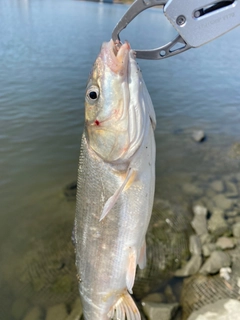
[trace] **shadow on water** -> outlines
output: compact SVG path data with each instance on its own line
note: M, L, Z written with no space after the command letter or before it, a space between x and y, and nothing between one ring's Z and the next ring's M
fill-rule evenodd
M1 261L0 270L0 319L22 320L30 308L40 306L43 320L49 306L64 303L66 310L70 310L77 295L73 248L70 240L75 210L75 202L66 200L62 188L76 179L80 141L84 120L83 102L86 80L102 42L109 40L113 28L126 9L127 5L114 5L77 1L2 0L0 4L0 96L1 124L0 128L1 172L0 190L2 207L0 218ZM221 194L234 194L233 208L239 210L238 204L240 183L239 170L240 149L239 70L239 60L237 54L240 45L237 41L240 31L236 29L223 37L203 47L163 61L139 61L142 71L156 110L158 124L156 129L157 163L156 201L149 239L151 253L155 257L160 253L153 245L154 241L174 241L171 248L177 248L169 256L165 266L171 265L172 274L163 276L168 279L189 255L186 234L190 233L190 228L178 230L175 237L164 239L160 230L170 215L173 219L184 219L178 225L190 222L192 205L199 201L211 210L216 204L219 195L212 187L212 183L221 180L225 184ZM152 9L139 16L122 34L122 38L130 39L136 48L155 47L170 40L174 34L159 9ZM201 145L192 140L193 130L204 130L208 138ZM143 281L139 275L140 293L135 294L140 298L154 288ZM159 263L164 260L159 254ZM136 34L142 34L141 38L136 38ZM163 217L157 222L158 214ZM164 281L160 281L157 286L161 286ZM228 50L230 42L232 50ZM153 283L155 278L153 269Z

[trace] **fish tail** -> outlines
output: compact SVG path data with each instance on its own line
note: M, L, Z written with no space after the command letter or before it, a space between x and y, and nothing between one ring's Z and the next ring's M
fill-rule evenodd
M112 308L108 314L109 319L120 320L141 320L141 316L139 311L137 307L130 294L126 291L118 300Z

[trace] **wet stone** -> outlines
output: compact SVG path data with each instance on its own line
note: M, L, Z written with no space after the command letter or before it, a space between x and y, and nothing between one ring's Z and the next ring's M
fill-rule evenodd
M83 313L83 311L81 301L79 296L75 301L71 309L71 311L69 315L65 320L79 320L81 317Z
M204 141L206 137L204 131L200 130L195 130L194 132L193 130L192 136L193 140L197 142L202 142Z
M187 194L191 195L198 196L202 194L202 190L200 188L193 184L189 183L185 183L182 187L183 191Z
M189 261L180 269L175 272L175 276L180 277L184 277L196 274L199 270L202 264L202 257L199 255L193 255Z
M210 187L216 192L223 192L224 188L224 183L220 180L216 180L214 181L210 184Z
M197 311L193 312L191 315L188 319L189 320L240 320L240 302L236 300L230 299L223 299L214 303L206 305Z
M226 212L226 216L229 218L233 218L238 216L239 214L239 210L233 210Z
M237 238L240 238L240 222L239 222L235 224L234 223L232 230L233 228L233 236Z
M221 251L213 251L210 256L206 261L200 270L200 274L201 273L205 275L210 274L214 274L218 272L219 272L220 269L224 267L229 267L231 264L231 260L229 254L226 253Z
M164 291L164 296L165 294L168 303L174 303L176 302L176 298L174 294L171 286L169 285L167 285Z
M163 294L161 293L154 293L150 294L143 298L145 299L142 299L142 302L153 302L160 303L165 302L166 299L165 298Z
M230 249L234 248L235 245L233 239L228 237L222 237L218 238L218 239L216 243L216 246L224 250L226 249Z
M236 184L230 181L226 181L226 184L227 194L234 196L238 196L238 190Z
M205 233L207 234L203 234L200 236L200 240L202 245L211 243L213 240L212 234L211 236L209 233Z
M206 219L207 212L207 208L201 205L197 205L193 207L193 211L195 216L199 216L200 215L205 217Z
M213 199L214 204L215 202L216 207L224 210L230 210L236 201L237 200L229 198L224 194L217 194Z
M194 218L191 223L191 224L197 235L201 235L206 233L208 232L207 227L206 214L207 216L207 208L204 208L206 207L200 205L196 205L193 209L194 214Z
M202 250L204 257L208 257L210 256L212 252L216 250L216 244L212 243L207 243L203 245Z
M66 306L63 304L59 304L48 308L47 310L46 319L44 320L64 320L66 319L68 315L67 313Z
M229 281L231 277L230 276L232 272L232 269L229 267L225 267L227 268L221 268L219 272L221 278L226 279L224 280Z
M239 221L236 221L236 218L227 218L228 225L230 225L230 226L236 223L237 222Z
M229 229L226 221L224 218L224 212L220 209L214 209L210 218L208 222L208 228L210 232L216 235L220 236L222 235Z
M33 308L29 310L29 311L25 316L23 319L24 320L42 320L43 318L43 310L39 307L33 307Z
M210 188L207 188L205 192L205 195L207 198L209 202L209 199L211 199L215 197L216 193L215 191Z
M170 320L173 318L177 311L179 307L179 304L177 303L171 303L167 304L151 302L144 302L143 300L142 305L143 309L146 316L147 316L149 320Z
M189 239L189 245L190 253L193 255L201 255L202 249L201 241L199 236L195 235L191 235Z

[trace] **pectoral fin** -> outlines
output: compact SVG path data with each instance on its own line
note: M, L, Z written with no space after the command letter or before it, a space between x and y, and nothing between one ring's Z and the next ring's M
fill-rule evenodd
M113 306L108 314L109 319L126 320L141 320L141 317L138 309L135 304L135 303L129 293L125 292L119 299L114 306Z
M104 206L103 210L101 214L100 221L102 221L110 211L113 207L117 201L120 195L123 191L125 187L129 188L129 183L132 182L132 175L134 174L135 177L134 171L130 168L129 169L125 179L122 184L115 192L107 201Z

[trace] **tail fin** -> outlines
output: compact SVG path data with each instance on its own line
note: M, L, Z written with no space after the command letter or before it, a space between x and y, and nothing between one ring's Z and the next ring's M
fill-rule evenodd
M141 316L139 311L135 304L135 303L132 298L128 292L125 292L119 299L114 306L113 306L108 314L109 319L120 320L141 320Z

